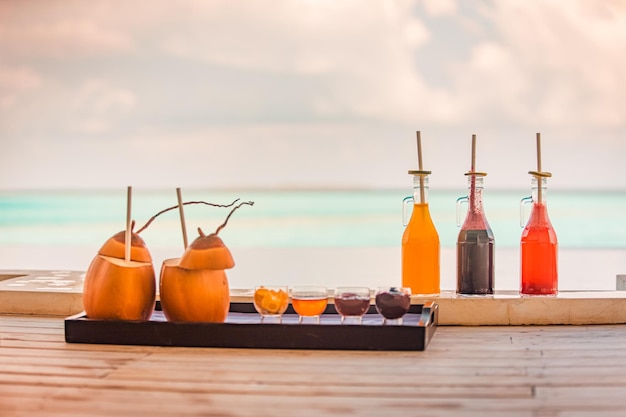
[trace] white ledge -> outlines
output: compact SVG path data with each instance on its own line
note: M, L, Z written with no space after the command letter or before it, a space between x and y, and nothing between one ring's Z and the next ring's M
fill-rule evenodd
M553 297L522 297L515 291L498 291L492 296L470 297L458 296L452 291L443 291L439 296L429 297L412 296L412 303L419 304L432 300L439 304L439 325L550 325L619 324L626 323L626 291L563 291ZM0 270L0 314L17 314L68 316L82 312L82 288L85 273L81 271L9 270ZM231 289L231 301L252 302L252 290Z
M452 292L443 292L439 297L429 298L415 298L415 303L422 303L426 300L433 300L439 304L439 324L444 325L556 325L619 324L626 323L626 292L620 291L561 291L557 296L549 297L544 296L522 297L516 292L510 291L497 291L495 295L490 297L460 297Z

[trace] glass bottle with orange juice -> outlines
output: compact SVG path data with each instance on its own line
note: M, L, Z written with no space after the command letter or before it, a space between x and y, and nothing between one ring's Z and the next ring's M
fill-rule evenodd
M440 294L440 245L439 236L431 217L428 204L429 176L432 171L412 170L408 172L413 176L413 196L405 198L403 202L403 219L406 226L402 238L402 287L410 287L412 294ZM407 209L412 204L414 209L408 222L406 224Z

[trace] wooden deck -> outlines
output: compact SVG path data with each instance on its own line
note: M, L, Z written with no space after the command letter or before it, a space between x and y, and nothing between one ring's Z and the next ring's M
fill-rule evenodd
M63 318L19 315L0 315L0 416L243 416L377 416L620 416L626 415L626 325L562 326L440 327L425 352L390 352L222 349L65 344Z

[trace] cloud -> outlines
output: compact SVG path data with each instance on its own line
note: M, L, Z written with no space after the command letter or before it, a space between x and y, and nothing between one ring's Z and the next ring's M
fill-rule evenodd
M410 2L377 2L372 6L363 8L361 2L348 0L340 2L273 2L268 5L248 2L227 2L216 8L207 4L206 9L197 9L194 17L178 31L165 35L162 41L163 50L175 56L218 64L231 68L241 68L249 70L312 74L325 73L362 73L401 52L406 52L405 48L408 44L412 49L424 43L429 35L420 21L411 17Z
M524 111L516 111L509 114L513 120L520 122L524 120L551 125L560 125L568 123L604 126L624 127L625 123L623 109L626 105L626 84L621 81L626 69L626 7L623 3L592 3L581 1L562 1L554 0L535 3L520 1L493 4L493 8L486 10L487 16L494 25L496 44L492 49L491 61L484 65L480 65L486 45L484 41L474 48L474 52L470 66L474 70L467 77L484 85L486 80L484 71L488 66L490 75L503 74L490 79L489 92L502 88L504 92L511 90L507 78L517 87L514 97L502 96L513 100L501 100L501 106L510 105L514 110L521 102ZM479 108L485 107L485 103L479 101Z
M75 58L85 56L108 55L112 53L133 51L134 45L131 37L120 28L102 20L103 16L98 16L100 2L93 2L91 8L75 3L33 1L29 2L9 3L4 5L3 15L0 19L0 49L5 57L26 59L30 57L40 59L44 57L63 58Z
M101 143L76 139L72 144L73 153L81 155L79 160L68 154L53 161L46 159L46 153L54 151L55 143L46 144L38 159L32 163L40 169L46 169L53 165L62 164L72 167L74 172L62 171L37 181L51 187L76 183L75 172L81 172L81 178L93 187L120 186L131 183L139 187L173 187L183 185L187 187L229 187L244 188L267 187L316 187L383 186L396 176L405 179L407 171L394 169L381 172L377 168L388 164L398 157L403 157L403 153L397 145L404 141L401 135L389 139L387 148L382 151L376 141L381 135L389 134L388 129L370 125L321 123L273 124L262 123L253 125L215 126L198 129L182 129L178 131L164 131L156 127L126 134L118 141ZM355 176L362 180L356 184L352 182ZM344 139L337 141L337 133Z
M621 52L626 49L626 13L621 3L589 4L585 2L547 1L532 5L519 1L481 5L468 14L462 12L455 1L422 1L421 15L414 1L374 2L366 7L359 1L277 1L266 4L236 1L224 2L183 1L175 9L157 1L149 12L142 13L143 6L136 2L115 6L105 1L95 2L94 11L73 3L71 7L47 6L39 14L46 17L32 21L17 19L5 25L1 45L5 53L76 58L85 55L119 54L120 59L133 49L161 60L196 63L210 67L234 70L264 78L275 76L294 77L301 86L314 81L320 88L302 99L302 105L312 110L310 117L345 117L407 123L417 120L434 123L489 123L496 115L500 124L544 123L550 125L579 122L595 125L624 125L622 114L626 92L621 76L626 70L626 60ZM454 50L451 43L445 53L436 49L453 31L465 41ZM434 85L426 75L427 68L443 81ZM134 20L123 16L138 16Z
M626 72L624 11L617 3L596 6L583 2L546 1L536 4L518 1L478 6L474 16L460 15L456 2L422 2L425 16L415 14L415 2L381 2L365 8L361 2L340 2L273 2L269 8L240 3L202 8L195 2L197 16L179 32L165 34L161 44L164 51L180 59L198 60L209 64L253 72L300 76L303 83L310 77L325 77L324 85L309 99L316 114L326 117L340 116L408 123L418 120L434 123L524 125L576 123L622 126L626 84L621 82L621 74ZM455 25L470 41L465 59L460 55L438 55L436 51L424 52L434 39L445 38L448 25ZM445 81L437 86L428 82L424 74L425 67L432 67ZM490 30L475 30L486 25Z
M129 38L120 33L99 27L92 22L83 20L84 21L62 21L47 25L29 25L22 27L8 28L3 37L3 49L15 55L40 57L49 56L58 58L109 54L122 51L132 51L133 45Z
M426 13L430 16L439 16L454 15L458 12L458 8L457 4L455 0L422 0L422 4Z
M165 170L181 185L190 179L213 184L280 184L345 183L398 184L395 176L399 163L409 169L414 161L414 129L420 129L429 144L429 167L463 164L459 149L474 132L480 136L481 161L493 160L499 170L525 172L530 168L509 163L520 155L510 144L545 131L547 151L554 136L574 148L591 132L608 145L593 152L620 154L625 127L626 84L621 81L626 69L626 10L622 2L546 1L529 3L522 1L467 3L444 1L275 0L270 2L218 1L149 2L72 1L0 3L0 108L0 130L12 150L56 148L58 141L71 142L75 148L100 159L104 167L120 164L111 148L131 148L149 158L132 161L137 173L154 183ZM379 166L366 178L356 172ZM188 163L174 164L169 159L175 154ZM315 171L321 165L332 168L321 174ZM93 184L111 179L105 174ZM400 163L397 155L411 154ZM349 160L355 169L343 169Z
M102 133L111 131L120 120L122 118L132 111L136 104L137 100L135 94L131 91L109 85L106 81L99 79L89 79L82 83L82 84L72 100L72 117L69 123L68 131L76 131L86 133Z
M42 82L41 76L31 68L25 67L24 66L18 67L0 66L0 88L3 91L11 90L18 91L24 91L38 88Z
M23 66L13 67L0 64L0 109L6 109L18 105L19 95L23 93L38 89L42 85L43 79L36 71L31 68Z
M405 96L423 94L424 84L415 68L414 52L428 41L431 35L423 22L411 13L413 2L375 2L366 7L359 1L325 2L272 2L269 7L248 3L224 4L218 9L210 7L210 13L197 10L194 18L177 32L164 35L161 44L164 51L177 59L194 60L221 67L262 74L281 74L287 77L299 77L302 83L314 80L323 84L311 98L312 107L323 116L374 117L392 120L405 119L413 116L413 112L407 109Z

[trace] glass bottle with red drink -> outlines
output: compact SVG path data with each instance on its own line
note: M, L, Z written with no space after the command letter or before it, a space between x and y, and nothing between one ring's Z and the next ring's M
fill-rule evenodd
M525 228L522 233L520 247L521 263L521 278L520 293L527 296L538 295L555 296L558 291L558 243L557 236L549 217L547 207L547 178L551 177L550 172L530 171L533 176L532 183L532 196L521 200L521 226ZM528 203L532 203L532 210L526 226L523 225L523 217L524 207Z

